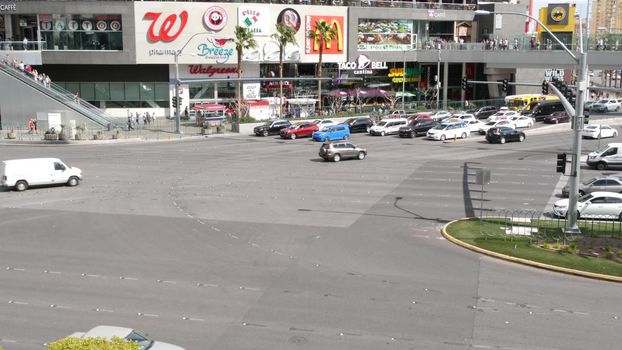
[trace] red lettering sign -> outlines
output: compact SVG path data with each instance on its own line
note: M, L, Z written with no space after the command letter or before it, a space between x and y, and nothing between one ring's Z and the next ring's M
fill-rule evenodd
M195 65L189 65L189 74L205 74L211 77L215 74L226 74L237 75L237 67L219 67L211 65L205 67L200 64Z
M143 18L152 21L147 31L147 35L150 42L155 42L159 41L170 42L176 39L181 33L187 24L188 14L184 9L179 15L181 23L177 32L171 35L171 31L177 21L177 16L174 14L167 16L161 24L157 33L154 31L154 27L158 19L162 13L160 12L146 12Z

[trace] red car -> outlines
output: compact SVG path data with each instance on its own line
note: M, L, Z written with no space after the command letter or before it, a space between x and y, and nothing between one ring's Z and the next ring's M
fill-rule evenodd
M318 125L311 122L305 122L301 123L297 123L291 127L282 129L280 133L281 138L294 139L301 137L311 137L314 131L318 131L319 129Z
M434 118L428 113L416 113L408 118L409 124L420 120L433 120Z
M570 122L570 116L564 111L560 111L552 113L544 118L544 123L549 123L556 124L561 123Z

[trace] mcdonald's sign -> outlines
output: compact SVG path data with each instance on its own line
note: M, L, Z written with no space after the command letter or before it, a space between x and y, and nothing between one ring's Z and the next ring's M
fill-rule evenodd
M305 25L305 54L319 54L320 46L320 42L309 38L309 33L316 30L316 23L323 20L324 21L334 28L337 34L335 38L330 42L326 42L322 52L323 54L344 54L346 50L344 36L345 38L344 16L305 15L306 24Z

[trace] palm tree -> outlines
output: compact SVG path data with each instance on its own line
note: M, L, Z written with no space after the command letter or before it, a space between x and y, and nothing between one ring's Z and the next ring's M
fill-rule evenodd
M279 55L279 79L280 98L279 117L282 118L283 114L283 66L284 54L285 48L287 44L298 45L295 36L295 32L293 28L280 24L276 24L276 33L272 34L272 38L278 43L280 52Z
M237 117L239 122L241 115L241 107L242 99L241 88L241 84L240 80L242 71L241 66L242 56L243 50L253 49L257 47L257 43L255 39L253 34L246 28L239 26L235 26L235 40L237 56L237 79L238 77L236 93L237 99Z
M310 31L308 35L310 39L314 40L314 45L319 45L319 57L316 71L318 78L322 78L322 62L323 50L327 42L331 42L337 36L337 32L335 28L322 19L315 22L315 29ZM322 104L322 99L321 95L322 87L322 83L321 79L318 79L318 112L321 112Z

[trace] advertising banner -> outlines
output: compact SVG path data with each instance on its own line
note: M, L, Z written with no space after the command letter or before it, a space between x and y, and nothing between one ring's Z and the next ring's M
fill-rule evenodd
M260 5L242 5L240 4L238 8L238 16L237 21L239 26L247 29L256 36L270 36L272 28L271 24L269 7Z
M324 21L330 25L336 32L336 37L332 40L325 43L322 53L324 55L342 54L346 51L345 40L347 33L345 30L344 22L345 16L312 15L305 15L305 54L310 55L319 55L321 42L309 38L310 33L316 30L316 24L321 21Z
M359 19L357 31L357 47L359 51L402 51L411 49L415 43L413 32L413 22L409 20L383 19Z

